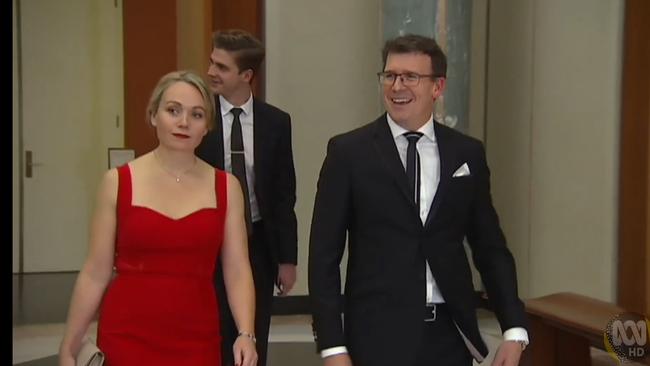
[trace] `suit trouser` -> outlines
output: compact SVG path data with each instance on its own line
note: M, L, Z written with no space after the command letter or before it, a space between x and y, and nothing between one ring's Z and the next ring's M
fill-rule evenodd
M258 355L258 366L266 365L269 332L274 285L277 272L277 268L272 262L269 249L264 239L264 230L262 221L253 223L253 234L249 239L249 255L255 288L255 335L257 339L256 347ZM236 339L238 331L228 304L221 266L218 266L215 280L215 284L220 310L220 315L222 342L222 362L224 366L233 365L233 344Z
M423 333L417 353L416 361L413 366L471 366L473 359L453 321L446 304L438 304L436 310L436 317L435 321L425 322Z

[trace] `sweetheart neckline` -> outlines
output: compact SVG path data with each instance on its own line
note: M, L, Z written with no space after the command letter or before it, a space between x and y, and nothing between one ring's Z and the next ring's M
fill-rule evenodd
M180 221L193 215L201 212L210 210L210 211L214 210L215 211L219 209L218 207L204 207L191 212L185 215L181 216L177 218L172 217L162 212L157 210L150 207L145 206L131 205L131 207L139 209L143 209L154 213L167 219L174 221Z

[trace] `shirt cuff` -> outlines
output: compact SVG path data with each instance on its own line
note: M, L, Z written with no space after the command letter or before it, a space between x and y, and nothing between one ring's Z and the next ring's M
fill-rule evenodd
M346 347L344 346L339 346L330 348L321 351L321 357L324 358L340 354L347 354L348 352Z
M529 342L528 334L525 328L519 327L515 327L507 330L503 333L503 337L505 341L523 341L528 346Z

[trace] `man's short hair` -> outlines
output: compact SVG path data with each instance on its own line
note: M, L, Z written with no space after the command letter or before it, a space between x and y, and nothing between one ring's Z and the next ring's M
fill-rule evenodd
M409 34L387 40L382 51L383 63L385 68L388 55L393 54L418 53L424 54L430 56L432 67L432 74L438 77L446 77L447 62L446 57L442 50L435 40L432 38L414 34Z
M232 52L240 72L251 69L255 76L265 56L265 52L264 47L260 41L251 34L243 30L237 29L232 29L214 32L212 40L213 42L213 48L221 49Z

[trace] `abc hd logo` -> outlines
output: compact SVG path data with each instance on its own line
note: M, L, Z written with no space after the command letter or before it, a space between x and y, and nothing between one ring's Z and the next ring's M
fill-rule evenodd
M610 355L620 362L643 360L645 357L650 355L649 322L643 315L630 312L626 312L617 315L609 321L604 332L604 340L605 346Z

